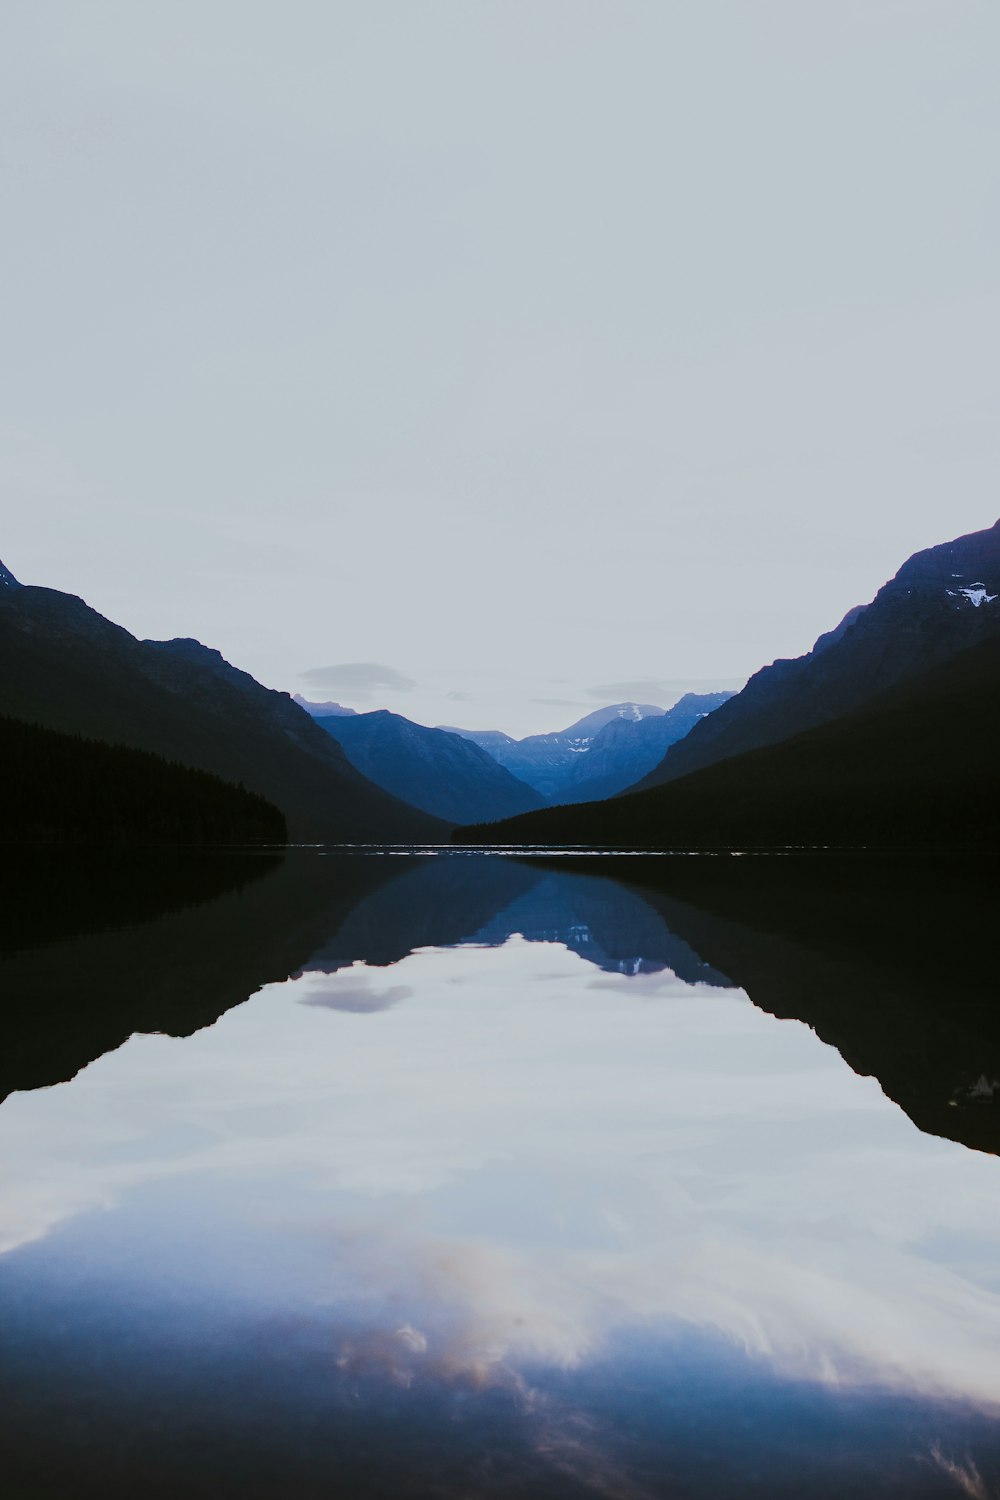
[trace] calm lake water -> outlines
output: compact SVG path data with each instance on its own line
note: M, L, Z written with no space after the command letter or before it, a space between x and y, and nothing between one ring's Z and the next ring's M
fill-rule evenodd
M10 1496L480 1497L1000 1496L1000 1042L995 871L982 867L765 858L537 858L312 851L288 856L206 856L128 862L27 856L2 921L5 1052L1 1081L0 1309L4 1486Z

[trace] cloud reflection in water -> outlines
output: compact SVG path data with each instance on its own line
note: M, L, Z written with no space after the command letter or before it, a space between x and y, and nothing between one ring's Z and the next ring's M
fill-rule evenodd
M529 1391L532 1368L581 1370L630 1330L698 1330L723 1337L784 1376L842 1387L880 1387L998 1405L1000 1162L920 1134L870 1079L857 1077L804 1026L758 1013L741 993L688 985L670 976L599 979L575 954L547 945L540 984L538 947L516 938L500 949L421 950L394 967L392 986L364 966L272 986L191 1039L138 1036L64 1086L10 1098L0 1118L0 1139L11 1173L1 1228L7 1250L61 1228L71 1253L74 1217L100 1207L114 1215L120 1242L139 1232L129 1204L141 1193L146 1235L160 1194L164 1220L191 1219L183 1272L206 1296L239 1280L260 1309L308 1308L320 1322L352 1314L337 1350L345 1369L378 1368L404 1385L432 1377ZM240 1269L236 1240L261 1245ZM216 1182L218 1207L196 1186Z

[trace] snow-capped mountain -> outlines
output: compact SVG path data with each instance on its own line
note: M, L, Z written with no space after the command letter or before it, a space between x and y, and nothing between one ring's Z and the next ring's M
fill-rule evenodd
M732 697L732 691L707 694L685 694L669 711L646 717L619 717L608 721L589 743L586 755L576 756L561 792L554 800L564 803L593 801L616 795L634 785L659 763L667 749L681 740L701 721Z
M665 714L664 708L655 705L624 702L594 710L565 729L551 733L533 735L517 740L498 731L471 731L456 729L449 730L477 744L520 780L532 787L547 801L558 801L575 774L575 764L589 752L597 737L608 724L620 722L637 723Z

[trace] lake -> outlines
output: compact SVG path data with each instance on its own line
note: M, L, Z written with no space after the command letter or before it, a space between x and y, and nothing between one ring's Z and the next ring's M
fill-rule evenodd
M18 1496L567 1497L1000 1496L1000 1022L996 957L998 879L992 863L735 856L609 856L311 849L288 853L121 856L22 852L0 930L5 1039L0 1075L0 1309L5 1493Z

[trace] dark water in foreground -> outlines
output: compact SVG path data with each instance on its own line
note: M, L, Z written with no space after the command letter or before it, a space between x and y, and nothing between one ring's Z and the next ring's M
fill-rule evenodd
M998 881L992 866L735 858L526 860L305 852L281 860L261 855L121 862L23 855L0 921L4 1051L0 1072L0 1377L3 1493L15 1496L393 1497L1000 1496L1000 1037L996 951Z

